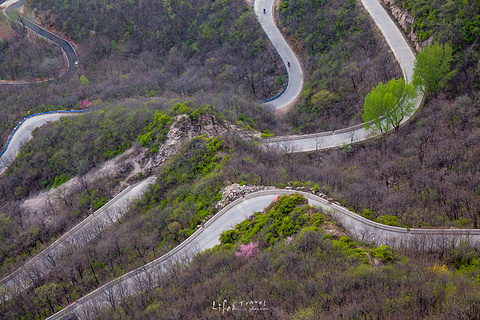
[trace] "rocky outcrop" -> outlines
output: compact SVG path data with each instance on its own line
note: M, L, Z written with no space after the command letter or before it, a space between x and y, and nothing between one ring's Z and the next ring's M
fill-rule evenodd
M165 143L160 147L158 152L149 159L147 163L143 168L145 172L149 172L163 164L174 155L178 153L184 142L198 136L204 135L209 139L227 132L228 131L237 133L244 138L252 139L260 134L251 134L236 126L231 124L220 122L212 115L199 115L198 119L192 120L186 115L178 115L173 120L168 133Z
M247 194L263 190L272 190L276 188L273 186L244 186L234 183L236 184L231 184L227 186L221 191L222 195L222 199L216 204L216 209L220 210L227 205L235 200L245 196Z
M222 195L222 199L216 204L216 209L220 210L230 203L240 198L245 196L247 194L259 191L266 190L273 190L277 188L273 186L258 186L254 185L246 186L248 185L243 186L235 183L227 186L221 190ZM324 194L320 192L315 192L313 188L308 189L304 187L299 187L293 188L289 186L285 187L286 190L294 190L311 193L325 199L330 199Z
M414 44L417 51L419 51L426 46L433 43L433 39L434 39L433 35L425 41L419 43L418 35L413 31L412 27L415 20L412 14L408 10L404 9L400 9L396 4L396 0L379 0L384 4L386 8L388 8L393 16L404 31L408 32L408 36Z
M395 4L395 0L382 0L382 1L390 10L395 19L396 19L404 31L405 30L410 30L413 25L414 21L414 18L412 14L407 10L398 8Z

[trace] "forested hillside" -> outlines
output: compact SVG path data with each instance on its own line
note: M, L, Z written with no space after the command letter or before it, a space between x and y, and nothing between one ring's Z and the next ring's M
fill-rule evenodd
M83 248L67 250L54 262L52 272L10 301L0 301L0 319L43 319L103 284L166 253L190 235L216 211L221 189L230 183L300 187L320 191L368 218L389 225L408 227L480 227L480 103L478 99L478 6L467 1L420 1L398 0L396 5L411 12L416 21L404 33L416 32L421 41L430 39L453 46L455 76L437 93L429 93L414 119L397 130L367 142L333 150L296 154L291 150L265 150L236 128L279 131L283 126L298 132L333 129L360 122L364 95L380 81L386 82L401 72L365 12L356 1L305 0L281 0L278 18L303 61L307 77L304 94L296 107L277 124L271 113L251 101L270 97L283 88L285 81L283 66L259 26L249 6L241 0L187 1L77 1L29 0L27 13L47 26L58 29L76 41L82 66L77 76L48 86L33 87L20 92L8 88L0 93L0 127L5 136L21 116L38 111L77 107L81 100L91 99L96 107L110 105L102 111L64 119L39 129L0 182L0 276L11 272L84 217L100 207L120 189L122 183L132 183L145 175L140 166L158 154L174 117L182 114L193 127L202 128L206 116L215 124L224 122L233 129L217 137L198 136L183 145L177 155L152 172L159 177L143 198L133 204L119 221ZM412 248L373 248L348 238L348 233L325 213L309 207L301 196L281 197L275 203L221 236L222 245L197 256L187 266L176 265L157 283L139 295L98 313L98 319L250 318L255 319L421 318L448 319L468 319L478 317L480 251L466 243L436 252L422 252ZM127 150L145 157L136 172L130 163L111 176L84 181L86 173ZM77 189L59 194L60 209L55 209L48 196L36 212L25 212L20 201L47 189L60 186L76 175L81 181ZM232 312L220 308L220 304L254 300L259 310Z
M160 6L154 1L131 2L113 1L109 2L99 1L82 2L81 1L27 1L26 5L31 11L26 13L32 19L43 22L44 27L61 30L74 39L81 66L76 76L48 86L37 86L20 90L13 88L1 88L0 99L0 132L3 144L15 126L28 112L32 113L53 110L77 108L82 100L88 99L92 101L119 99L130 97L164 97L168 99L193 99L200 104L214 104L218 109L238 118L242 113L247 117L254 117L259 107L251 102L272 97L283 89L286 80L284 67L259 25L250 6L242 0L214 1L185 1L177 3L163 2Z
M474 302L477 298L478 251L465 245L455 250L446 250L439 254L405 250L394 252L391 248L371 249L345 238L323 236L319 228L342 231L333 222L314 212L286 204L279 213L257 214L253 220L244 222L236 231L226 233L222 238L226 248L205 253L196 258L189 269L174 269L165 275L157 290L153 287L140 296L117 307L116 314L98 316L107 319L118 317L139 319L146 318L174 318L180 313L187 317L192 309L215 318L220 315L212 307L213 301L248 299L269 301L268 310L247 314L259 318L319 314L324 318L337 318L340 312L353 316L360 314L378 314L391 318L405 318L404 307L414 311L410 314L443 315L447 318L459 312L470 314L477 312ZM55 270L34 288L28 290L12 301L2 305L1 313L11 317L25 316L29 318L50 314L61 305L66 305L104 282L119 276L166 252L195 230L196 225L216 210L215 205L220 189L229 181L246 181L250 183L301 186L320 188L307 180L330 182L341 181L343 172L333 171L333 167L324 167L320 155L298 158L291 154L265 153L233 134L220 140L194 139L159 174L159 178L151 191L116 224L92 243L77 251L68 251L57 261ZM237 257L238 245L258 242L258 252L251 258ZM351 159L349 154L340 152L337 160ZM325 168L323 179L319 180L320 166ZM303 183L289 180L292 178L307 181ZM293 202L303 206L303 202L297 199ZM378 220L391 225L392 220ZM187 308L183 302L191 301ZM325 191L325 183L319 187ZM330 221L325 228L324 221Z
M33 36L31 37L27 36L28 32L23 26L14 23L1 13L0 18L0 81L17 80L31 80L55 77L64 67L63 57L60 49L55 45L37 37Z

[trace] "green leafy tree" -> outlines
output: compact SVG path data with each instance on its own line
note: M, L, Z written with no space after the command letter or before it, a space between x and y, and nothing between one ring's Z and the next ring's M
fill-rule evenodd
M404 79L392 79L386 84L380 83L367 94L364 104L364 114L361 116L366 123L365 127L375 129L385 133L393 128L398 129L402 120L413 111L414 105L412 101L416 94L416 88L411 84L407 84Z
M457 70L451 70L451 63L453 60L452 47L446 43L445 46L440 44L434 44L426 47L420 52L418 54L414 66L413 83L421 89L425 93L437 94L440 90L444 88L447 82L455 76Z
M85 100L86 94L86 90L87 88L90 84L90 80L88 80L83 74L80 78L81 89L83 94L83 100Z
M2 242L9 238L12 232L12 223L10 217L3 214L0 214L0 242Z
M60 289L61 289L60 285L58 285L54 283L49 283L51 284L46 284L39 287L35 289L36 298L38 305L45 306L47 306L51 312L51 313L55 313L55 311L54 306L58 303L57 301L60 294Z
M90 83L90 82L83 74L80 78L80 83L82 87L87 87Z

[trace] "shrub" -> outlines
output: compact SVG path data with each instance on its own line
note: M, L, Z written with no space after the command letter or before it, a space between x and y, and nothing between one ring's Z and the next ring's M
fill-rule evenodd
M370 250L370 254L376 258L377 259L385 263L385 262L389 262L394 260L394 256L391 247L384 245L381 246Z
M401 226L398 222L398 220L396 216L390 215L384 215L386 216L381 216L376 219L376 222L390 226L394 226L401 227Z

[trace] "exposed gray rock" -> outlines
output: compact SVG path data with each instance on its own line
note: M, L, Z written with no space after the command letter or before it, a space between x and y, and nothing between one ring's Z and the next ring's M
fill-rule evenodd
M236 184L231 184L227 186L221 191L222 195L222 199L217 203L216 208L220 209L239 198L243 197L247 194L263 190L272 190L276 188L273 186L243 186Z
M198 136L205 135L208 139L225 133L229 131L238 133L244 139L252 139L260 134L249 133L235 125L217 121L216 117L212 115L200 115L194 122L186 115L177 115L173 120L167 135L167 139L164 144L160 147L158 152L150 158L144 168L144 172L149 172L156 168L158 168L174 155L178 153L184 142Z
M235 200L245 196L247 194L263 190L273 190L277 188L273 186L263 186L249 185L243 186L236 184L231 184L227 186L221 190L222 198L217 204L215 208L219 210ZM305 192L309 192L316 195L327 199L326 195L320 192L315 192L313 188L307 190L305 187L298 187L294 189L296 190ZM292 187L288 186L284 188L292 191Z
M390 11L392 15L397 21L403 30L409 32L408 36L409 36L410 40L415 44L415 50L419 51L424 48L424 47L433 43L434 35L430 36L426 41L420 42L417 34L413 31L412 27L415 21L414 17L408 10L404 9L400 9L397 5L395 0L380 0Z

